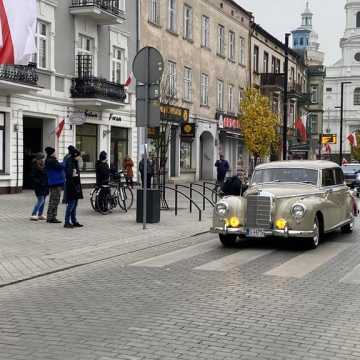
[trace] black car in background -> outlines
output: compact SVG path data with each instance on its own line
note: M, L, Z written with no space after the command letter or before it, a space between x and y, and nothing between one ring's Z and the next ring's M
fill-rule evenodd
M358 197L359 197L360 193L360 164L356 163L352 163L350 164L346 164L342 166L342 167L344 174L345 181L346 183L350 188L355 190Z

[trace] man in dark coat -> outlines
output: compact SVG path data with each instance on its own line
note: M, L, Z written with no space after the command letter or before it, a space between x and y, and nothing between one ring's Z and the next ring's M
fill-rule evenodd
M48 179L48 183L50 191L50 195L47 216L47 223L62 223L57 218L57 211L59 203L60 203L61 191L65 181L63 165L56 159L55 149L51 147L47 147L45 150L47 157L45 163L45 168Z
M217 181L220 186L222 186L224 182L226 175L226 173L231 169L227 160L225 160L223 155L220 155L220 160L217 160L215 164L215 166L217 169Z
M99 203L103 211L108 211L109 206L106 200L107 195L110 194L110 190L108 186L109 184L111 171L109 166L107 162L107 153L103 150L99 155L99 159L96 163L96 183L97 187L101 187L99 194Z
M151 187L152 177L154 172L153 169L153 165L149 158L147 160L147 188L150 189ZM142 185L144 188L144 173L145 163L144 154L139 164L139 170L141 177Z
M66 162L66 167L65 171L66 175L66 200L67 206L65 216L65 222L64 227L69 229L77 227L84 227L78 222L76 213L79 199L83 199L82 189L80 176L79 163L81 156L80 152L76 149L72 149L70 153L71 155Z

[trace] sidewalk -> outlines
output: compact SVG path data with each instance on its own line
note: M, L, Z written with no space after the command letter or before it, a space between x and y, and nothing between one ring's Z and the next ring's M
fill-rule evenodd
M31 191L15 195L6 195L0 196L0 286L12 283L68 268L126 254L165 243L188 238L200 233L208 231L210 227L212 210L207 205L207 211L203 213L203 221L199 223L196 208L191 215L188 210L188 202L183 199L179 198L179 213L176 218L173 210L161 212L161 224L148 224L148 229L144 231L141 224L136 223L135 199L133 207L128 213L124 213L117 209L111 214L105 216L96 213L91 209L89 199L89 190L84 190L86 199L79 202L78 220L86 226L80 229L64 229L62 224L49 224L45 222L31 222L29 219L35 197ZM58 218L63 221L65 205L60 205ZM169 206L173 208L173 194L169 193ZM201 208L202 202L198 197L197 201Z

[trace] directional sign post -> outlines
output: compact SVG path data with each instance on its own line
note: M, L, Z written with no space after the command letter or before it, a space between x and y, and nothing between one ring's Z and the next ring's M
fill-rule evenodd
M148 167L148 161L147 140L148 136L147 132L149 127L160 127L160 83L164 68L164 64L163 59L159 51L151 47L145 47L138 52L133 62L133 72L137 81L136 92L137 97L136 104L136 121L137 127L144 127L144 139L145 143L144 150L144 173L143 196L143 229L146 229L147 217L147 189Z

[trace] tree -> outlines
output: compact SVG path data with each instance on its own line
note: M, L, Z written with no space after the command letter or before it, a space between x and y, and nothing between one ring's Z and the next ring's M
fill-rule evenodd
M241 110L241 125L245 143L249 151L253 154L256 165L258 159L270 155L271 151L278 146L279 140L277 131L279 124L279 120L277 115L273 113L268 97L262 95L258 89L250 88L245 91L244 97L240 104Z

